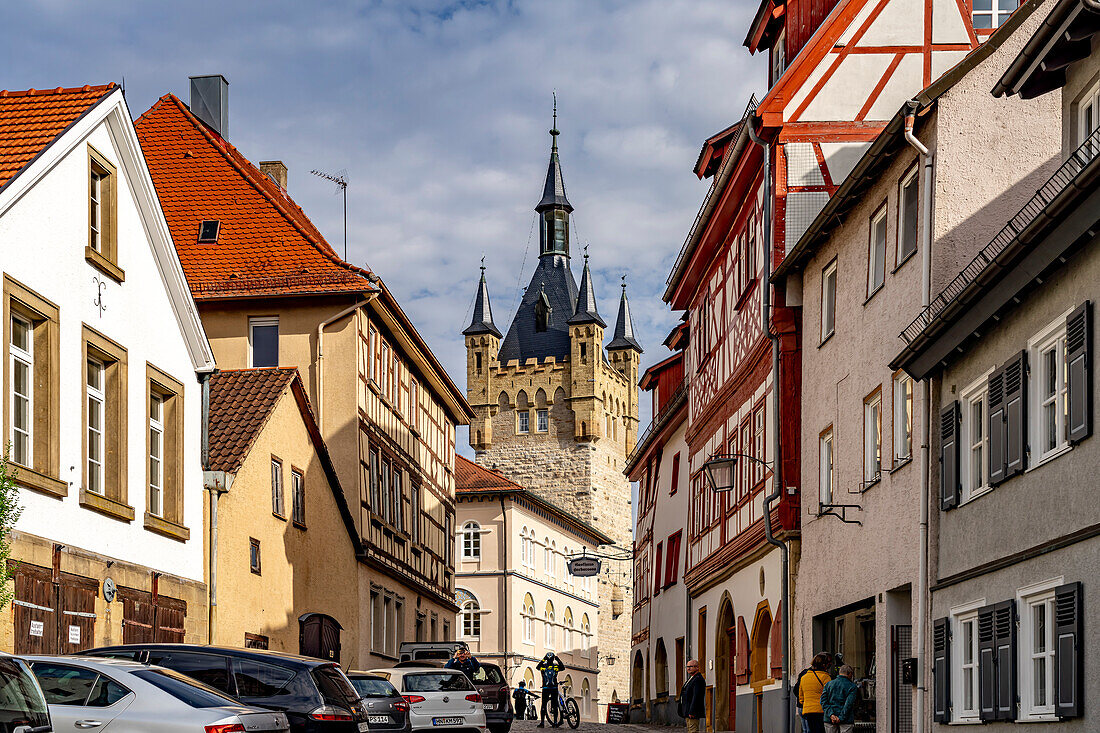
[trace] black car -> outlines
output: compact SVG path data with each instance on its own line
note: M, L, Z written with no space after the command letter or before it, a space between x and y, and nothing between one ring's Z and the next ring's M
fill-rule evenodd
M204 683L249 705L285 712L294 733L356 733L367 728L367 711L359 694L337 664L320 659L263 650L230 648L185 644L133 644L86 650L82 655L130 659L171 669Z
M510 687L506 681L499 666L495 664L482 662L478 670L471 679L473 683L481 695L483 703L487 726L492 733L508 733L511 727L514 716Z
M409 716L409 705L392 684L383 677L368 672L350 671L346 674L362 698L366 707L369 729L373 731L391 731L398 733L412 731Z

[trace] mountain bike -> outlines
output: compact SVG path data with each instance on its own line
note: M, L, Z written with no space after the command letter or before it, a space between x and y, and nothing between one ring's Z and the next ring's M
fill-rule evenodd
M578 728L580 721L579 708L576 701L567 693L571 692L564 686L559 686L559 692L556 700L551 700L548 712L548 719L553 727L560 727L564 719L571 729Z

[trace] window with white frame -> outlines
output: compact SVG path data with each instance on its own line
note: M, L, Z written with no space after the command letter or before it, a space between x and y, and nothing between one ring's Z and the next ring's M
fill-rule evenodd
M919 195L918 176L918 167L914 166L901 180L899 184L897 249L896 261L898 266L917 250L918 221L919 217L918 202Z
M547 557L547 575L551 578L557 578L557 566L559 558L556 546L556 541L551 541L549 547Z
M1030 408L1032 417L1029 436L1033 455L1032 466L1036 465L1068 448L1065 424L1068 407L1066 383L1066 344L1065 314L1029 341L1029 393L1032 404Z
M33 327L30 321L13 314L11 318L10 341L9 347L10 357L10 392L11 426L9 438L10 442L10 460L15 463L27 467L33 466L33 425L34 405L33 400L34 366Z
M951 718L953 722L973 722L979 720L979 678L978 611L985 605L985 601L981 600L951 609L951 647L950 657L952 664L950 676L952 687L951 694L952 714Z
M973 0L972 7L972 22L975 30L990 30L1001 26L1019 6L1020 0Z
M913 395L913 382L911 377L903 372L894 376L893 387L893 434L894 456L895 462L905 461L912 457Z
M986 468L987 452L987 394L988 372L960 393L961 414L959 444L961 448L960 463L961 502L966 502L978 496L989 488Z
M522 630L523 628L523 641L530 644L534 643L534 630L535 611L533 598L530 594L526 594L524 600Z
M837 263L835 259L825 267L822 273L821 317L820 340L823 342L835 332L835 316L837 281Z
M275 317L258 317L249 319L249 333L250 367L279 367L279 318Z
M886 210L885 204L872 216L870 222L867 294L869 298L874 293L884 284L885 274L886 248L887 231Z
M163 502L164 430L163 415L164 405L163 398L158 394L154 393L149 396L149 439L148 443L149 453L149 513L155 516L163 516Z
M833 504L833 484L834 452L833 431L831 426L819 436L819 500L822 505Z
M881 391L878 390L864 401L864 483L870 483L878 480L881 476Z
M530 412L527 410L517 411L517 432L520 434L529 434L529 426Z
M536 422L536 432L548 432L548 409L538 409L536 412L537 421Z
M463 602L460 612L460 627L463 638L476 638L480 637L481 624L480 625L481 611L476 600L471 599Z
M547 601L544 614L544 641L546 649L554 649L554 638L555 614L552 602Z
M1077 129L1076 142L1078 146L1082 145L1100 125L1100 82L1091 88L1081 99L1077 104Z
M1054 677L1054 608L1055 590L1064 580L1060 577L1020 589L1017 593L1017 606L1019 610L1018 685L1020 720L1055 720Z
M481 530L480 525L476 522L471 521L464 524L461 537L462 547L462 560L479 560L481 552Z
M105 424L105 366L101 361L89 358L87 362L87 490L97 494L105 494L104 462Z

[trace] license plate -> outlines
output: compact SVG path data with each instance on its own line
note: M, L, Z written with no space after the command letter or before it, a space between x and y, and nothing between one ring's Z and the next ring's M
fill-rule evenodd
M358 722L358 729L361 733L365 733L369 730L369 726L367 722ZM369 721L372 722L374 721Z
M374 724L387 724L391 723L390 717L386 715L368 715L368 722Z
M483 709L486 710L491 710L495 709L495 705L491 703L483 703Z
M461 725L465 720L461 717L437 717L433 719L433 725L439 726L442 725Z

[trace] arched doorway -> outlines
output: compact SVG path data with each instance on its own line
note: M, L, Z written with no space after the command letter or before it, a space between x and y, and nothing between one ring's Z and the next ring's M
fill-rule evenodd
M336 662L340 662L340 633L342 629L341 625L333 618L324 614L314 613L309 613L300 617L299 653L304 656L308 656Z
M668 696L669 692L667 658L667 653L663 642L663 638L659 638L657 642L654 661L655 682L656 688L655 692L658 697L664 696Z
M640 650L635 652L632 665L631 686L631 698L632 703L639 704L644 702L644 661Z
M715 680L713 710L713 722L714 730L735 730L736 680L734 670L736 650L736 629L734 611L729 597L725 596L720 605L715 628Z

